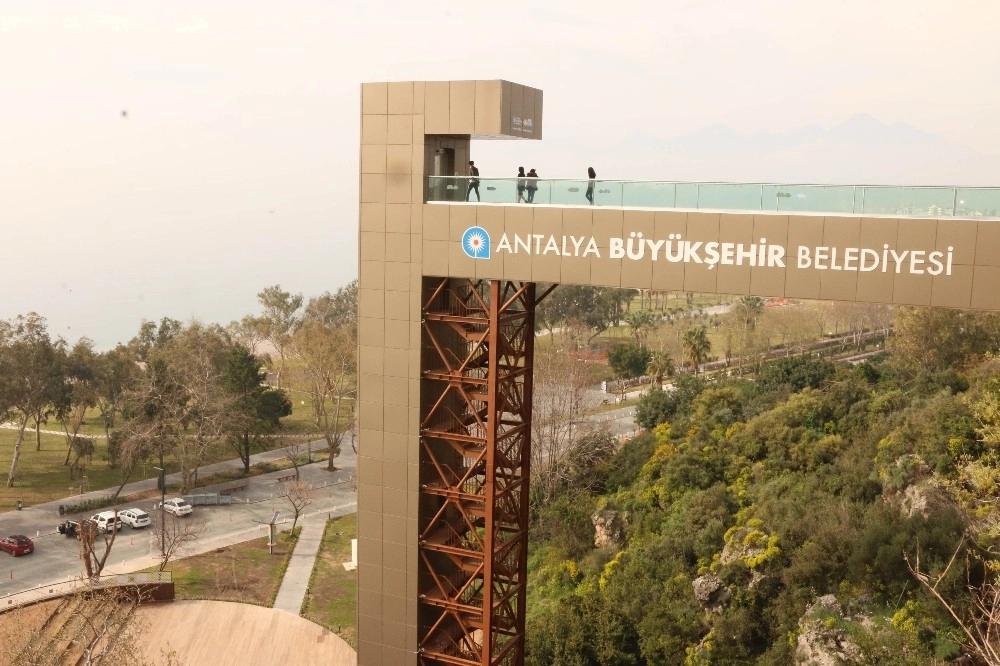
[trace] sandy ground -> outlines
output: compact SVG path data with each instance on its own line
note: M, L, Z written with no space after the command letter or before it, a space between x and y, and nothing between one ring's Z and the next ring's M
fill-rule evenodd
M144 635L144 657L148 664L160 660L161 650L175 650L186 666L309 666L355 666L357 662L356 652L338 636L314 623L285 611L237 603L214 601L176 601L141 606L139 612L149 624L149 629Z

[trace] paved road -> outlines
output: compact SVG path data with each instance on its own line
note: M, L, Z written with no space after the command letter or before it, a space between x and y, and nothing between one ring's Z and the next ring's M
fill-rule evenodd
M81 519L90 513L61 517L58 512L59 502L52 502L0 515L0 534L27 533L35 542L35 553L27 557L14 558L0 553L0 596L39 586L70 579L83 573L83 565L79 558L79 541L59 535L55 527L66 518ZM280 495L281 485L275 478L288 472L280 472L252 477L247 490L234 493L234 504L219 506L199 506L187 520L204 528L198 540L180 556L204 552L264 535L266 524L275 510L280 512L279 522L285 530L291 527L290 506ZM356 511L356 492L355 488L356 456L351 446L345 445L336 461L337 471L325 472L325 462L300 467L301 480L313 486L313 502L306 510L306 517L348 514ZM159 546L154 530L124 527L116 537L105 573L125 573L158 564ZM123 495L156 487L155 478L126 485ZM154 508L156 501L146 500L137 504L155 521L159 520L159 511ZM280 457L282 452L270 452L257 457L252 461ZM222 466L241 466L240 460L210 466L214 470ZM205 487L198 492L212 492L213 487ZM90 495L106 495L108 491L99 491Z

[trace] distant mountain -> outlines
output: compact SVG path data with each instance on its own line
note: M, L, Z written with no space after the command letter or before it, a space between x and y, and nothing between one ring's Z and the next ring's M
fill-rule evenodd
M860 184L965 185L1000 186L1000 159L899 121L889 125L868 114L857 114L828 130L814 124L786 130L743 134L723 124L710 125L692 134L674 138L661 138L648 133L632 133L623 139L622 154L633 156L637 161L629 166L643 173L632 177L645 179L798 182Z

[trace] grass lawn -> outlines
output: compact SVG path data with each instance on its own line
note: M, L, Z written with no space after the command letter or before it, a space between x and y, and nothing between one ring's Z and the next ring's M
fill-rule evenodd
M295 541L288 532L281 532L273 554L268 553L267 536L217 549L211 552L171 561L166 569L171 571L175 586L175 598L179 600L221 600L272 606L291 556Z
M341 563L351 560L351 540L357 537L357 514L351 514L328 520L312 575L303 608L303 616L335 632L357 650L356 610L357 606L357 572L347 572Z

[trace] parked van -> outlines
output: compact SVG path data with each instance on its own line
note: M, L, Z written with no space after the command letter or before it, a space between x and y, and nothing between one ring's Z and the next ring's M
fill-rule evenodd
M122 522L129 525L134 529L150 526L151 522L149 515L139 508L128 508L118 512L119 517Z
M98 529L104 532L116 531L122 528L122 521L117 516L115 511L104 511L90 517L89 520L96 524Z

